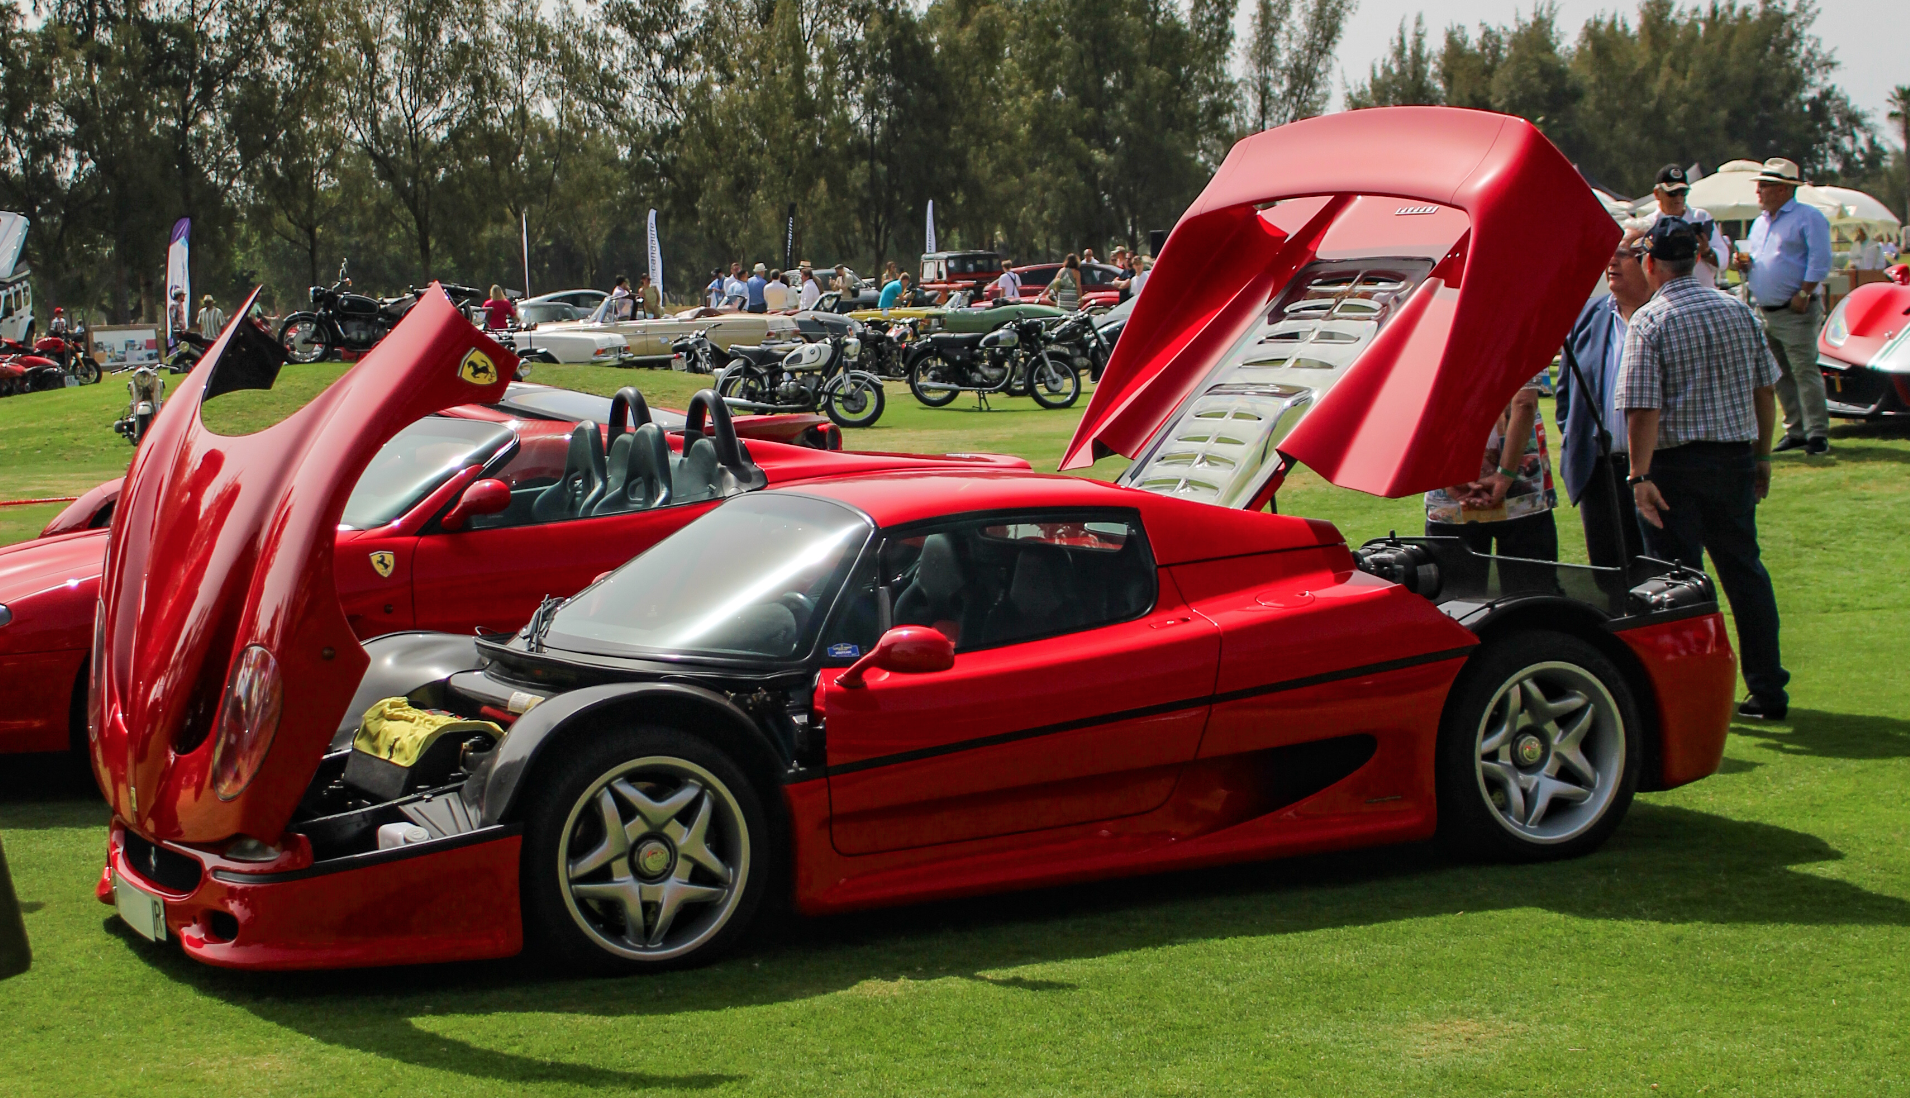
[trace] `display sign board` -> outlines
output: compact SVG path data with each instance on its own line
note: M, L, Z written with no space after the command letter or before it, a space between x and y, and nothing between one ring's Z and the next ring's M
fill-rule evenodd
M137 325L98 326L88 330L88 352L105 370L115 370L144 365L157 365L162 359L162 350L158 325L144 324Z

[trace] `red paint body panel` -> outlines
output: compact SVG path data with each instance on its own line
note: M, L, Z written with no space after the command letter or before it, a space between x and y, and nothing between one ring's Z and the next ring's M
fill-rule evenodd
M1660 788L1670 789L1714 774L1720 765L1732 715L1731 701L1736 682L1736 662L1721 613L1624 630L1616 634L1641 661L1656 696L1660 741Z
M1830 325L1819 330L1818 350L1821 355L1855 366L1869 366L1889 341L1910 325L1910 287L1889 283L1868 283L1853 290L1842 305L1843 321L1848 333L1842 345L1830 342Z
M1345 377L1315 405L1279 448L1334 483L1390 497L1461 481L1473 474L1471 453L1512 394L1554 354L1620 233L1566 159L1529 123L1508 116L1442 107L1395 107L1306 120L1243 138L1171 234L1063 460L1062 468L1082 467L1103 451L1136 456L1209 367L1303 265L1317 257L1334 222L1357 214L1356 196L1390 196L1406 220L1414 200L1464 212L1470 230L1390 321ZM1268 202L1332 195L1302 228L1282 228L1257 211ZM1531 241L1543 238L1557 250L1556 262L1534 264Z
M0 654L0 681L7 684L4 703L0 705L0 753L65 751L70 745L70 715L74 694L87 663L87 650L83 647L68 650L22 654Z
M1214 625L1190 612L1166 580L1154 610L1139 619L1048 639L958 654L952 670L930 674L870 673L863 688L825 687L830 768L912 753L951 751L829 777L834 844L844 853L869 853L1136 814L1164 803L1182 764L1193 758L1199 744L1221 641ZM949 750L994 737L1010 742Z
M520 837L511 835L443 851L300 879L253 884L222 879L207 871L193 893L180 897L146 878L124 858L122 826L114 826L110 840L108 868L166 897L166 925L190 957L216 966L267 970L363 967L506 957L520 952L523 942L518 900ZM235 916L239 930L236 938L225 942L212 935L207 917L218 911ZM209 857L212 864L233 864Z
M116 502L125 478L116 478L96 486L84 493L52 519L40 533L41 538L94 529L101 509Z

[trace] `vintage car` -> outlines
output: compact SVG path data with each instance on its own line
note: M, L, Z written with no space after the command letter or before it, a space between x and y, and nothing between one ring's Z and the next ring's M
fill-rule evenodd
M1881 281L1860 286L1838 303L1822 327L1818 341L1818 365L1825 381L1828 410L1834 416L1870 419L1910 415L1910 286Z
M572 323L587 319L588 313L562 301L550 300L523 303L518 306L517 326L509 330L509 342L521 361L530 363L577 364L620 366L636 364L637 358L630 354L626 338L615 332L594 329Z
M1085 263L1080 267L1083 293L1080 307L1111 307L1121 301L1120 291L1115 285L1116 280L1125 279L1127 274L1111 264ZM1040 263L1012 268L1021 280L1020 301L1035 303L1064 264L1058 263ZM983 288L983 297L990 302L1000 301L999 288L992 282Z
M577 310L580 315L587 316L597 308L609 295L606 291L590 288L582 288L549 293L526 298L518 302L519 307L550 303L560 303Z
M540 385L512 383L496 402L454 406L410 423L381 448L354 488L338 524L335 583L350 626L361 639L404 628L508 631L522 625L545 595L571 593L708 508L709 498L684 486L644 509L610 498L629 477L610 463L628 453L615 442L630 422L629 400L621 420L610 398ZM107 530L124 482L115 479L88 492L51 521L37 540L0 548L0 688L10 702L0 718L0 754L83 748L85 678ZM773 483L799 472L815 451L840 449L841 433L821 415L738 416L733 427ZM603 488L597 504L560 500L557 485L582 479ZM684 413L660 408L646 414L666 435L684 428ZM580 425L594 424L600 441L594 448L580 443ZM461 495L481 509L487 489L493 511L458 512ZM872 458L880 467L911 464L907 458Z
M1001 274L1001 256L994 251L968 250L964 251L940 251L922 254L917 283L920 290L942 296L965 291L973 293Z
M1391 538L1353 551L1330 523L1261 511L1299 461L1335 484L1398 497L1467 478L1503 404L1555 352L1619 232L1557 149L1522 119L1446 108L1382 108L1311 119L1245 138L1180 222L1063 459L1070 468L1112 451L1139 459L1124 484L977 466L859 471L815 453L810 477L770 485L736 448L716 454L726 500L569 599L549 599L516 635L395 634L361 644L336 591L334 526L384 440L437 408L497 398L496 348L441 306L419 307L384 345L403 352L352 372L287 421L243 439L210 435L191 413L204 393L255 376L217 347L140 449L107 555L90 723L93 766L114 814L97 893L136 930L210 964L257 968L334 967L506 956L529 947L565 966L600 974L699 963L747 941L769 911L827 912L1441 836L1473 856L1532 861L1593 850L1618 827L1636 790L1677 787L1717 768L1729 720L1735 666L1711 587L1702 575L1641 559L1609 570L1474 556L1457 539ZM1290 317L1326 344L1364 347L1329 389L1312 389L1307 365L1234 363L1228 348L1262 338L1266 316ZM710 445L692 408L691 450Z
M630 358L647 364L668 365L673 356L673 343L679 338L706 331L711 341L724 350L735 344L756 345L801 341L801 333L795 321L787 314L756 314L699 307L667 317L631 320L607 320L610 304L607 299L588 320L540 326L538 336L544 340L565 332L612 333L625 340Z

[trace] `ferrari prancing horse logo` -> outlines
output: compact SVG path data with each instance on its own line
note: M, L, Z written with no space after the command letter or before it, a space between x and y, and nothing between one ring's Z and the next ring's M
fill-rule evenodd
M462 360L459 370L459 376L468 382L478 385L487 385L495 383L498 375L495 366L489 357L477 349L472 349Z
M393 573L395 566L395 553L388 551L376 551L369 555L371 566L381 578L389 578Z

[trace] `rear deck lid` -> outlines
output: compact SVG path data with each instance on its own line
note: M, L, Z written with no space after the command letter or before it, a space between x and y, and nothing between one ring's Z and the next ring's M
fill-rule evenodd
M1063 460L1062 468L1077 468L1115 452L1138 460L1122 481L1161 493L1234 507L1256 503L1283 459L1304 463L1335 484L1395 497L1473 478L1487 432L1515 391L1553 356L1618 240L1618 229L1567 160L1531 124L1509 116L1451 108L1404 107L1364 110L1305 120L1243 139L1170 235Z

